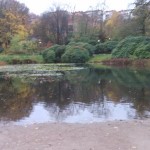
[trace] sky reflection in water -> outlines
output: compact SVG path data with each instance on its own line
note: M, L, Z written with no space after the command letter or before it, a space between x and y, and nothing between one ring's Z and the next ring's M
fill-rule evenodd
M142 69L136 70L124 68L108 68L110 69L103 68L87 67L87 65L85 69L67 69L67 71L63 70L59 71L54 70L53 73L57 72L56 76L47 75L47 73L50 73L48 69L39 71L43 71L42 76L37 76L37 74L41 74L41 72L36 72L36 74L34 69L31 77L30 75L32 69L30 69L29 74L27 69L25 70L26 74L23 76L20 70L14 77L15 71L10 70L4 71L0 69L0 119L1 123L13 123L21 125L26 124L50 122L82 123L88 123L106 121L114 120L118 120L141 119L150 117L150 83L149 78L150 74L150 70L146 69ZM44 77L44 72L46 74Z

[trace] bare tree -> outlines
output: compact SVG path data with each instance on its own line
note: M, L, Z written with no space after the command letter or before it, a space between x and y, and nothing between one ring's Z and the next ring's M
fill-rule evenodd
M42 40L45 43L49 42L49 41L56 44L65 44L67 42L68 38L68 21L69 15L68 11L61 7L57 5L53 5L53 7L51 7L49 11L44 13L41 17L39 25L37 28L41 29L39 30L41 31L37 30L39 36Z

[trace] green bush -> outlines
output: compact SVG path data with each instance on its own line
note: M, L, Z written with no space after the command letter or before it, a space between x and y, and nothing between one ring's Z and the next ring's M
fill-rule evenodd
M74 46L72 47L77 46L82 48L86 48L84 49L88 50L90 56L92 56L93 55L95 50L95 46L92 45L88 43L80 42L71 42L67 45L70 46Z
M43 55L42 53L44 61L48 63L55 62L61 62L61 57L62 55L65 51L66 47L63 45L57 45L57 44L53 46L44 50Z
M43 60L44 58L45 62L49 63L50 62L65 62L70 63L68 62L73 63L82 63L86 62L89 58L91 56L92 56L95 49L95 47L90 44L82 42L70 42L67 46L63 45L55 45L49 48L45 49L42 55L43 55Z
M77 44L79 42L88 43L94 46L96 45L98 40L98 36L96 35L89 35L85 36L77 36L73 38L72 37L72 41L76 42Z
M31 54L37 51L38 47L38 46L37 42L33 41L29 41L29 40L22 39L17 35L13 37L10 44L9 52L15 54Z
M94 39L93 40L89 40L88 43L94 46L96 45L98 40Z
M72 40L77 43L79 42L83 42L84 43L89 41L90 39L90 37L88 36L82 36L76 35Z
M46 63L54 63L55 61L55 56L56 58L55 53L53 50L49 50L47 49L43 54L43 58Z
M142 44L138 47L137 47L134 53L134 54L137 58L146 59L150 58L150 44L145 44L147 45L143 44Z
M89 56L90 58L88 50L86 50L86 49L79 46L67 46L66 51L62 56L62 62L69 63L84 63L89 60Z
M25 50L30 53L35 52L38 48L38 44L36 42L30 41L24 41L20 42L20 44L21 45L23 50Z
M55 56L56 54L55 62L61 62L61 56L64 54L66 47L67 46L63 45L58 47L55 49Z
M102 54L107 53L111 53L114 48L116 48L116 47L118 43L117 41L108 41L104 43L100 43L96 45L95 54Z
M146 56L146 55L148 51L148 46L150 43L150 37L146 37L140 36L138 37L128 37L124 39L120 42L119 43L115 49L113 50L112 55L113 58L136 58L134 57L141 58L145 58L149 56Z
M92 45L88 43L84 43L86 44L83 44L83 48L87 49L91 57L93 55L95 50L95 46Z
M95 52L93 53L97 54L101 54L104 53L104 48L105 50L104 43L99 43L101 44L97 44L95 47L97 48L95 48Z

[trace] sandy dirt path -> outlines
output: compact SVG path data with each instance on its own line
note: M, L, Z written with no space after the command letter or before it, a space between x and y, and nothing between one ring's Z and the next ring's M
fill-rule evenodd
M0 126L0 150L150 150L150 120L139 121L133 120L135 121L129 121L109 122L105 123L81 124L58 124L60 123L53 124L49 123L43 124L37 124L26 126L18 126L14 125Z

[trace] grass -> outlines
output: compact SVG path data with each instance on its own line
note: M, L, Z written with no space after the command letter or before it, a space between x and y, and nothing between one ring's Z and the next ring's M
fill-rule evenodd
M112 59L112 55L110 54L99 54L94 56L88 61L89 65L90 63L94 65L94 67L99 67L114 66L127 66L139 68L144 67L150 67L150 59L137 59L133 58L127 59L119 58L121 59Z
M1 54L0 57L0 62L3 62L8 64L12 64L14 60L22 61L29 60L33 61L37 63L43 63L44 61L42 55L38 55L37 54L35 55L18 54L10 55L8 54Z
M111 54L99 54L94 56L87 62L90 63L102 63L102 61L111 59Z

